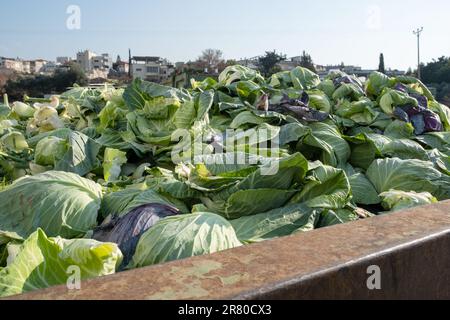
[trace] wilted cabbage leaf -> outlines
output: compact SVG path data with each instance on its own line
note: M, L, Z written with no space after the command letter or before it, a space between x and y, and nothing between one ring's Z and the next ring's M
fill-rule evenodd
M399 191L395 190L391 190L387 192L383 192L381 195L383 208L392 212L410 208L418 206L423 205L431 204L437 202L437 199L428 192L417 193L412 191L411 192Z
M28 132L31 133L39 132L40 133L47 132L64 127L64 123L60 118L56 109L50 106L45 106L40 108L35 112L33 120L29 123L28 128Z
M19 132L15 131L10 132L4 135L0 138L0 145L10 151L17 152L21 152L29 147L27 142L23 134Z
M29 105L22 102L14 102L12 106L12 111L21 118L23 118L27 119L33 117L36 111L36 109Z
M16 252L6 267L0 270L0 297L13 295L57 285L68 283L69 277L79 271L80 280L106 275L113 274L122 261L122 255L116 244L99 242L89 239L66 240L59 237L55 238L48 238L42 229L38 229L20 246L16 247Z
M119 178L121 171L121 166L127 162L126 152L123 152L119 150L110 148L105 148L103 167L104 177L107 182L116 180Z

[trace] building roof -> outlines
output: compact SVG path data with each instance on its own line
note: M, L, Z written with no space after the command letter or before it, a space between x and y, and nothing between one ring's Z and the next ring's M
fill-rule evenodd
M132 60L137 61L146 61L155 62L163 60L161 57L153 56L134 56L133 55Z

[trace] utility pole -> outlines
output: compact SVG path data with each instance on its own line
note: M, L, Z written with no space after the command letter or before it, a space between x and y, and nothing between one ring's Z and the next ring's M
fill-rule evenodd
M420 39L421 33L422 33L424 28L422 27L414 31L413 30L413 34L417 36L417 40L418 58L418 78L420 81L421 77L421 70L420 53Z

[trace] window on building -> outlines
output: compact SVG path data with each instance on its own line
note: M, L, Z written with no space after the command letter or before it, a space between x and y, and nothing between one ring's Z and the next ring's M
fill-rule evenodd
M153 67L149 66L148 68L147 66L147 73L159 73L159 67Z
M141 72L143 70L140 68L136 68L136 72Z

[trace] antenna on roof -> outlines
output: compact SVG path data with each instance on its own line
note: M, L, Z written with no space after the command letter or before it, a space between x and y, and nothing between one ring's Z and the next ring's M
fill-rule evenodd
M128 72L128 76L131 77L131 71L132 67L131 69L132 62L131 49L129 49L129 65L128 69L129 68Z

